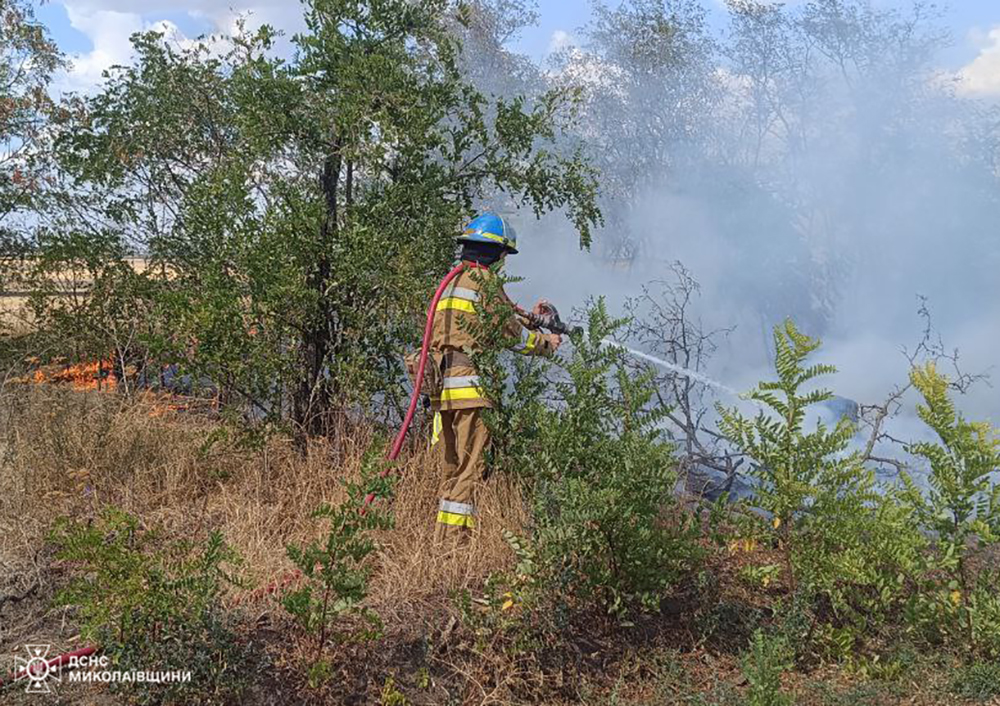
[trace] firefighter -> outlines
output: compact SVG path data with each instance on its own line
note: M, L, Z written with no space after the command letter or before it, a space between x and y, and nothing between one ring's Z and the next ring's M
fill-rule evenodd
M479 379L468 353L481 350L473 330L482 282L493 275L487 268L501 261L509 254L517 253L515 232L509 223L495 213L483 213L470 222L458 239L462 245L461 258L468 266L448 285L437 305L430 346L441 373L441 395L432 401L433 410L440 413L440 439L443 443L443 459L435 537L437 543L452 547L466 544L475 525L476 512L474 498L476 486L483 476L483 453L489 441L489 434L482 418L482 411L491 406L479 386ZM504 331L518 342L513 349L525 355L553 355L562 341L558 334L547 334L527 329L513 309ZM536 314L542 305L541 301L536 307Z

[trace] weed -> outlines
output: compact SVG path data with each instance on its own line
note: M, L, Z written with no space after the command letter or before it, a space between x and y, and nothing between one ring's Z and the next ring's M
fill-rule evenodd
M403 694L395 688L395 680L393 676L387 676L380 694L380 706L408 706L409 702Z
M818 349L820 342L799 332L790 320L774 329L776 380L762 382L744 396L758 404L760 412L749 418L737 409L718 406L721 432L742 452L754 460L750 473L756 480L752 504L767 511L768 521L748 512L745 533L778 550L779 564L745 570L743 578L766 585L780 577L796 596L807 603L816 625L837 622L839 643L850 645L902 601L908 572L912 570L922 541L912 524L910 511L891 494L880 493L871 471L866 468L859 452L849 451L855 431L852 422L843 418L830 428L821 423L807 429L806 414L810 406L833 398L827 389L804 389L818 377L837 371L831 364L807 364L807 358ZM815 635L812 629L800 637L807 642ZM803 653L811 646L798 646Z
M1000 464L1000 438L991 423L966 421L949 397L949 380L929 364L911 371L911 381L923 397L924 403L917 407L918 416L937 434L938 442L917 442L909 447L910 452L924 459L930 467L926 491L907 475L903 474L907 497L922 527L933 540L933 551L922 554L922 587L911 603L910 618L919 628L934 635L952 639L971 651L1000 657L1000 598L997 593L1000 576L996 570L974 571L973 561L977 554L1000 542L1000 485L994 482L994 471Z
M959 669L953 678L951 688L954 693L967 698L985 701L1000 696L1000 662L994 661L987 662L975 662Z
M792 702L791 697L781 693L781 675L793 666L793 654L787 642L782 638L767 635L759 628L751 638L750 646L743 659L743 674L748 683L747 703L751 706L789 706Z
M141 531L136 518L110 507L93 523L82 523L63 518L57 522L50 536L58 549L58 557L77 566L69 585L56 595L58 604L77 606L82 623L82 636L99 644L117 671L190 671L190 681L154 683L136 681L115 683L115 688L127 691L134 702L145 704L179 701L186 703L209 703L234 698L245 688L247 650L237 643L229 618L221 608L221 590L224 582L236 582L224 567L237 561L219 533L213 533L205 546L198 550L189 542L171 542L158 549L155 531Z
M290 591L283 597L283 605L305 631L316 635L318 649L324 648L334 623L338 618L348 615L359 615L370 627L351 636L362 639L375 639L381 628L381 622L376 613L360 605L367 595L370 568L363 562L377 547L370 535L371 530L390 528L393 523L392 516L380 508L369 505L362 510L366 496L370 491L383 498L391 496L392 478L380 478L374 471L379 445L375 444L363 463L362 484L346 483L349 497L336 508L323 504L313 513L313 517L329 520L330 524L326 539L322 544L315 541L303 546L288 545L288 555L304 575L307 582L302 588ZM349 637L337 634L339 638Z
M307 672L307 680L310 687L314 689L321 687L328 683L333 674L333 667L332 663L329 659L321 657L310 663Z

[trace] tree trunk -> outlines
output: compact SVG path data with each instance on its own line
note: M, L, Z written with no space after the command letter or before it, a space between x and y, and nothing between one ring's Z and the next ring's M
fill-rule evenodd
M331 274L330 252L338 230L338 192L342 162L339 140L335 140L330 153L325 157L320 183L326 206L326 212L319 234L317 261L307 280L309 288L316 293L316 306L307 319L300 345L302 372L297 389L293 396L293 420L297 428L296 438L301 450L307 438L322 433L332 397L335 393L335 382L326 378L326 362L332 351L336 318L327 291Z

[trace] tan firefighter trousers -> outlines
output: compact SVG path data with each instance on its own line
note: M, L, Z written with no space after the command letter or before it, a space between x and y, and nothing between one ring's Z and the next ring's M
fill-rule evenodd
M469 540L475 524L476 509L474 503L474 493L483 476L483 453L489 440L489 433L481 417L483 408L441 411L442 422L441 437L443 444L443 457L435 542L445 548L449 548L466 544Z

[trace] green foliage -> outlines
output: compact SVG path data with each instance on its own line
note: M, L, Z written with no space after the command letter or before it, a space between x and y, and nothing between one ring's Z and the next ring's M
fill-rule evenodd
M772 584L780 572L780 566L776 564L767 564L765 565L747 565L741 568L739 575L740 579L753 588L766 588Z
M600 216L595 205L596 177L578 154L555 149L556 140L574 119L574 92L560 87L534 97L487 98L465 81L458 67L451 4L443 0L390 0L372 5L344 0L308 0L302 4L306 30L292 38L297 50L288 62L276 56L270 27L226 38L230 51L221 54L200 43L179 50L154 32L135 37L136 62L113 69L95 96L79 99L61 126L58 154L61 167L72 179L68 206L57 213L58 229L148 250L154 264L146 276L160 279L141 302L156 324L141 332L142 346L221 387L223 399L246 414L302 434L321 432L334 405L349 405L375 416L392 413L402 391L398 351L417 336L416 312L422 312L432 287L453 256L460 226L481 201L511 199L538 214L564 208L586 244ZM88 225L106 224L99 234Z
M76 567L70 583L56 595L58 605L77 606L83 639L100 644L103 653L109 656L114 669L149 671L183 670L192 672L190 682L157 684L138 682L117 684L139 703L160 703L179 700L185 703L213 703L237 697L244 688L250 658L247 650L240 646L220 602L223 584L234 580L225 567L237 561L219 533L213 533L204 547L198 550L188 542L172 542L163 546L155 532L142 530L134 517L109 507L97 521L84 523L61 518L50 533L60 558Z
M987 701L1000 696L1000 662L994 661L987 662L977 662L964 666L957 670L952 679L951 688L953 692L963 697L983 701Z
M527 539L504 529L503 536L517 558L517 564L512 572L492 574L484 583L482 593L475 597L470 590L464 589L453 594L452 599L460 613L463 625L475 635L475 646L478 651L496 650L498 644L502 644L504 653L510 656L518 656L535 653L545 645L545 638L551 638L558 628L564 626L566 616L561 613L545 613L540 606L552 607L541 594L534 552Z
M761 630L757 630L751 639L749 647L742 660L742 672L748 684L746 703L750 706L787 706L793 703L790 696L781 693L781 675L794 666L794 653L783 638L768 636Z
M42 206L43 184L50 140L48 121L56 107L47 92L53 73L64 65L64 60L45 28L35 17L33 4L19 0L0 0L0 254L5 259L22 253L30 223L23 220L24 215Z
M622 322L609 319L602 300L588 311L588 334L574 337L571 359L557 361L561 370L552 385L555 393L543 399L544 378L552 369L538 360L515 361L516 386L511 394L505 394L508 373L493 352L477 357L476 363L495 408L486 418L494 439L500 440L491 458L492 468L510 472L526 480L532 500L531 536L519 539L520 577L515 593L519 603L532 603L531 592L555 602L557 610L548 613L549 619L574 605L594 603L619 616L635 608L656 610L665 592L691 567L698 553L693 542L697 532L692 519L676 506L672 491L676 480L671 446L660 426L666 410L655 407L650 373L631 373L621 350L602 343Z
M333 678L333 664L330 659L323 657L319 657L310 663L307 673L307 682L311 688L318 688L327 684Z
M388 676L386 679L380 694L380 706L408 706L409 702L403 693L396 689L394 677Z
M379 466L380 445L375 443L363 462L361 483L345 482L349 497L335 508L323 503L311 516L329 521L329 528L324 542L312 541L306 545L287 545L287 554L306 578L306 586L288 592L283 599L283 605L306 632L315 634L319 650L324 648L336 622L347 616L358 616L369 625L367 629L354 633L349 637L373 640L380 632L381 622L375 613L361 604L367 595L370 566L364 562L378 547L370 535L371 530L391 528L394 521L391 513L376 504L368 505L362 513L365 497L371 492L384 501L391 498L394 476L379 477L375 471ZM333 633L338 639L346 639L348 635Z
M841 419L831 431L821 424L812 432L805 432L804 424L807 406L833 398L831 392L821 389L801 393L801 387L819 376L836 372L835 366L822 364L802 367L806 357L819 347L819 341L800 333L790 320L774 328L775 365L779 380L761 383L743 397L758 403L760 410L754 419L748 419L734 409L719 407L721 431L742 451L754 459L753 475L757 481L754 503L775 517L775 527L783 536L791 535L796 521L815 499L822 482L849 469L857 461L853 457L843 460L835 457L847 448L854 430L850 420ZM767 407L774 415L765 412Z
M932 551L923 555L923 582L913 601L911 616L918 626L935 635L958 641L973 651L982 650L1000 657L1000 572L988 562L977 570L972 564L978 558L982 560L985 550L1000 543L1000 485L996 484L993 475L1000 466L1000 443L995 430L988 422L968 422L957 411L948 394L948 380L929 364L911 371L911 381L925 401L916 408L920 417L938 437L939 442L919 442L910 446L909 451L927 462L929 469L926 490L921 489L909 474L903 474L906 497L913 507L921 528L931 536Z
M777 381L764 382L744 396L760 407L755 417L749 419L737 410L718 407L721 431L741 451L753 459L752 474L756 481L752 503L770 514L770 521L759 520L751 513L746 532L776 546L782 558L784 578L789 588L814 604L817 620L852 625L849 635L841 634L830 646L856 636L887 616L902 599L906 580L913 569L923 541L914 530L910 511L890 493L878 491L872 472L864 467L859 454L847 452L855 427L843 418L831 429L819 421L813 430L805 429L806 408L833 397L827 389L801 390L820 376L835 372L835 367L821 363L805 367L806 358L819 347L819 341L800 333L790 320L774 331Z

